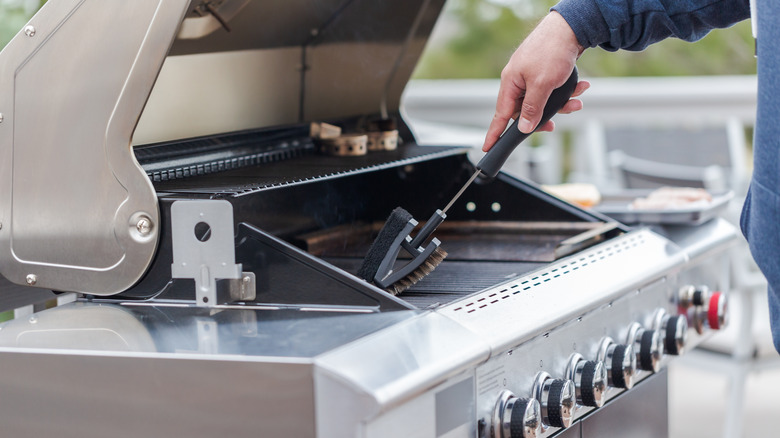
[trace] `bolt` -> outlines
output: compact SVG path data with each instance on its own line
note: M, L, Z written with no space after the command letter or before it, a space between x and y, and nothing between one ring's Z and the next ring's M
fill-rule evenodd
M152 227L152 223L151 219L146 216L142 216L138 221L136 225L137 231L143 236L147 236L151 231Z
M1 112L0 114L0 123L2 123L4 119L4 116Z
M26 277L26 283L31 286L36 285L38 280L37 276L33 274L28 274Z
M25 36L32 37L36 34L36 30L35 27L31 25L27 25L24 29Z
M1 222L0 221L0 229L1 231L3 226Z

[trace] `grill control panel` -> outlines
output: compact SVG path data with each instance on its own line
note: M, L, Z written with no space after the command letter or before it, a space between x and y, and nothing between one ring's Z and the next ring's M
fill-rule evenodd
M664 278L610 302L561 326L494 357L477 369L478 412L483 414L482 420L488 425L479 435L483 438L519 438L552 436L569 427L585 414L601 407L661 369L666 362L665 356L683 355L690 331L704 332L722 327L726 320L726 302L724 294L710 292L704 287L683 287L678 290Z

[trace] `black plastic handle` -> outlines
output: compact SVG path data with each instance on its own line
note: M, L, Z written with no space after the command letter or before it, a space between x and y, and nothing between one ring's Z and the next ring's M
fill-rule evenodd
M476 167L485 175L491 177L495 177L501 169L510 155L518 145L530 135L523 133L518 130L518 117L511 125L501 136L498 140L479 162ZM541 120L537 127L543 126L547 122L565 105L574 93L578 80L578 74L576 65L570 76L562 86L553 90L545 106Z

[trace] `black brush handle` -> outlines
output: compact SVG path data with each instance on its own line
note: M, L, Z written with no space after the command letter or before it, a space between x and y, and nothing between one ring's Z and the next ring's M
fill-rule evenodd
M518 145L530 135L523 133L518 130L519 117L517 118L479 162L476 167L485 175L491 177L495 177L501 169L510 155ZM570 76L562 86L553 90L545 106L541 120L537 126L537 128L542 126L550 120L556 113L562 109L574 93L578 80L578 74L576 65Z

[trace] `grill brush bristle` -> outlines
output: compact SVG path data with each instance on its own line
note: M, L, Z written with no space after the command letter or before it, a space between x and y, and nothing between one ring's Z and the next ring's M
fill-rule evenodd
M397 295L405 291L429 274L447 257L448 253L438 246L431 255L416 269L410 274L385 289L388 292L394 295Z
M446 215L438 211L414 238L409 235L418 223L409 212L398 206L391 214L372 244L357 274L361 278L374 283L378 286L395 295L399 294L418 282L433 271L443 260L447 254L440 246L440 241L434 237L425 247L421 245L444 219ZM402 248L413 257L410 261L396 269L394 267Z

